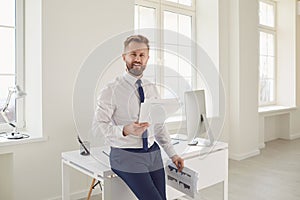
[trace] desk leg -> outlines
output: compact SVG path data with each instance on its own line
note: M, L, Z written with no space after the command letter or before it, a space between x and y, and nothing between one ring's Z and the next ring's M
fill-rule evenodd
M225 152L225 176L223 186L223 198L224 200L228 200L228 149L226 149Z
M67 165L63 159L62 162L62 167L61 165L62 169L62 200L70 200L70 195L69 197L70 191L70 178L69 169Z
M133 193L125 183L118 177L114 177L112 178L106 178L103 180L104 184L104 188L102 194L102 200L112 200L116 199L129 200L135 200L137 199Z

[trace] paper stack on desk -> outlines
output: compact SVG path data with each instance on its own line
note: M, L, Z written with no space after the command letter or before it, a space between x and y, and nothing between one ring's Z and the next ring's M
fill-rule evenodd
M193 198L194 198L197 192L198 173L186 167L180 172L178 172L177 167L172 163L168 165L167 166L165 169L167 177L167 184L172 187Z
M147 122L151 124L162 123L164 123L167 118L171 116L180 108L180 104L178 100L179 99L173 98L175 99L146 99L144 103L141 104L141 108L139 118L139 123Z

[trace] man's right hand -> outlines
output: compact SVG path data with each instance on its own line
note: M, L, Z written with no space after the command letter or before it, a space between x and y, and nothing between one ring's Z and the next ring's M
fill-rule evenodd
M145 122L146 123L141 123L135 122L130 124L129 124L123 127L123 135L126 136L130 134L133 135L137 136L141 136L145 130L149 127L149 123Z

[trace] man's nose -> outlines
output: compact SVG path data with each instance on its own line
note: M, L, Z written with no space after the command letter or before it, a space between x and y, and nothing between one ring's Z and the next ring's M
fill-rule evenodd
M136 61L140 62L141 61L141 57L140 56L136 56L135 58L135 62Z

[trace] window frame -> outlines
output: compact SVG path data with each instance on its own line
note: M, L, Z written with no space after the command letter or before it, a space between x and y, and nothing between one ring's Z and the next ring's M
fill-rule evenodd
M24 91L25 89L25 83L24 85L25 78L24 49L24 1L22 0L15 0L15 55L15 85L19 85ZM19 130L25 128L25 103L24 98L22 98L15 101L15 124L18 128ZM0 131L7 131L12 130L12 127L10 126L6 123L0 123ZM6 94L8 94L8 88L6 92Z
M135 6L141 6L150 8L154 8L156 11L155 15L156 17L156 28L158 29L157 35L157 39L155 42L157 46L161 49L165 48L164 47L164 34L158 30L161 30L159 29L163 30L164 20L164 11L168 11L184 15L191 16L192 23L191 28L192 26L191 35L191 40L196 41L196 9L195 0L192 0L192 6L187 6L182 4L171 2L169 2L165 0L136 0L135 2ZM157 67L155 70L156 73L155 82L162 83L163 83L164 79L164 70L159 70ZM164 64L164 55L163 51L159 50L158 50L156 54L157 59L156 64L159 66ZM194 67L192 67L192 84L191 88L196 88L197 86L197 75L196 75ZM193 58L196 64L195 52L192 56L192 60ZM163 91L159 92L163 95ZM191 62L192 66L193 62ZM162 88L159 89L162 90Z
M196 41L196 13L191 10L193 9L185 10L180 9L173 7L171 7L163 5L160 13L161 15L161 27L163 30L164 15L164 11L175 12L173 13L184 15L191 16L192 23L191 28L192 28L191 33L191 39L192 41ZM197 76L196 69L192 66L194 62L195 64L196 62L196 52L195 52L191 54L193 61L191 62L190 60L189 63L190 63L192 68L191 71L191 86L194 90L197 86ZM164 42L164 37L162 33L160 36L161 40L160 47L162 50L165 43ZM164 56L162 51L160 57L163 60L164 60ZM161 71L161 76L164 77L164 70ZM179 55L180 58L186 61L186 60ZM183 45L177 45L177 47L181 46ZM162 63L160 64L164 64L162 60Z
M277 62L278 57L277 50L277 4L275 1L269 0L259 0L258 3L262 2L273 6L274 8L274 27L268 26L261 24L258 21L258 34L260 35L261 32L268 34L272 34L274 38L274 67L274 84L273 89L274 95L274 99L273 101L265 102L261 102L260 99L260 90L258 90L258 101L259 107L262 107L276 105L277 103L277 92L278 94L277 87L278 83L277 76L277 69L278 65ZM260 82L261 80L259 75L259 77L259 89L260 87ZM259 49L259 59L261 55L261 54ZM259 39L259 45L261 41Z

